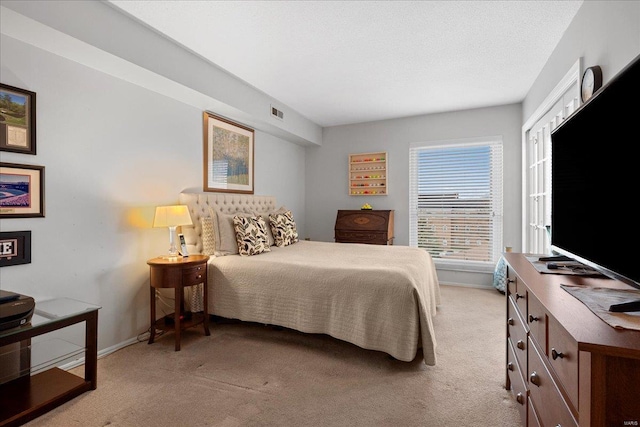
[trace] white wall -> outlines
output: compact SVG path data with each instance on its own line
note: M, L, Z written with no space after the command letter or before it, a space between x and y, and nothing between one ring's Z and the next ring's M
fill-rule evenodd
M99 349L110 347L134 337L149 327L148 259L163 253L167 250L168 230L150 228L155 205L175 203L181 190L188 188L202 189L202 110L3 35L0 40L0 79L3 83L33 91L37 93L37 156L0 152L1 162L45 165L45 218L0 219L0 231L32 230L32 264L0 268L0 287L36 297L71 297L103 306L99 314ZM258 130L255 137L255 193L276 196L277 200L292 209L304 234L304 197L305 151L303 147Z
M109 2L90 0L78 1L74 0L20 1L0 0L2 27L2 33L66 57L97 68L116 76L163 93L207 103L209 109L219 114L290 141L305 145L321 144L321 128L291 108L185 48L126 14ZM270 106L272 102L285 113L285 121L272 118Z
M584 67L598 65L602 68L604 84L608 81L619 71L640 53L640 1L591 1L584 2L533 85L523 103L523 123L530 117L557 83L576 61L582 57Z
M520 138L522 113L520 104L470 110L324 128L322 147L307 147L306 204L308 236L314 240L333 241L336 212L340 209L359 209L366 201L376 209L395 209L395 245L409 245L409 222L408 218L409 192L409 143L470 138L488 136L502 136L504 147L504 172L505 176L504 195L504 244L518 248L520 244L520 216L521 208L520 191L521 149ZM350 153L369 152L374 151L388 151L388 196L348 196L348 157ZM439 278L444 283L463 283L490 286L493 275L439 271Z

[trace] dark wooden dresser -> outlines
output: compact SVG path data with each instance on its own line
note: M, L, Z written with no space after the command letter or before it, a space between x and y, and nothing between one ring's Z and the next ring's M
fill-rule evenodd
M339 243L359 243L383 245L392 245L394 236L394 210L338 210L335 226L335 241Z
M507 262L506 333L506 388L511 390L520 411L523 426L600 427L635 426L640 424L640 331L614 328L602 320L585 305L561 288L562 284L583 286L587 288L605 288L632 289L629 285L609 279L539 273L523 254L509 253L504 255Z

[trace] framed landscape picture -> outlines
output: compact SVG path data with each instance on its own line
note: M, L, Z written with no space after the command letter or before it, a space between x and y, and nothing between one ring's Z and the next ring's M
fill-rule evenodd
M8 151L36 155L36 93L0 83L0 151Z
M44 166L40 166L6 163L0 163L0 219L5 218L17 218L44 217Z
M204 117L204 178L203 191L209 191L254 194L254 130L221 117L205 112Z

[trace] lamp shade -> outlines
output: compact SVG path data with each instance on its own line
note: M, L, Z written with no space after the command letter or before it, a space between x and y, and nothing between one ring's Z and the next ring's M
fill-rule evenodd
M185 225L192 225L192 221L186 205L175 205L171 206L160 206L156 207L153 225L153 227L173 227Z

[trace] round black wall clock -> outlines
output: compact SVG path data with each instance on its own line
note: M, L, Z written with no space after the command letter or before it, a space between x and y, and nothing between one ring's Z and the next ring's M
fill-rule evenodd
M602 72L600 66L592 66L585 69L582 77L581 90L581 98L584 103L602 86Z

